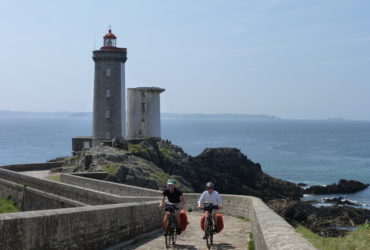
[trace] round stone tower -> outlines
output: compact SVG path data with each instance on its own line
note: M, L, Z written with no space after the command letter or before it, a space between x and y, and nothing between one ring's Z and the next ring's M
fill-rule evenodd
M95 63L94 86L93 119L93 133L92 137L93 141L93 145L97 145L102 142L109 141L115 137L126 137L126 131L125 82L125 63L127 59L127 48L116 48L116 37L109 28L109 32L104 37L104 45L98 50L93 51L93 59Z

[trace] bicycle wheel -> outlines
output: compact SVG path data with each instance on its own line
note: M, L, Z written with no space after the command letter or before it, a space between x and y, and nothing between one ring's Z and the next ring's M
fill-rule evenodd
M212 219L208 218L207 217L206 224L206 242L208 249L210 249L213 243L213 226Z
M167 219L165 231L164 235L165 239L165 243L167 249L168 247L169 249L171 241L171 237L170 230L171 232L170 225L170 219Z

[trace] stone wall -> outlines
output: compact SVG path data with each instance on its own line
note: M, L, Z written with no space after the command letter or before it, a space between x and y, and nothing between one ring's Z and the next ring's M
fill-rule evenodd
M62 166L63 162L49 162L45 163L38 163L24 164L6 165L0 166L0 168L18 172L23 171L32 171L43 170L47 170L60 167Z
M26 185L33 188L70 199L91 205L95 205L108 204L130 202L144 201L148 201L153 200L153 197L149 197L123 196L96 191L91 189L85 188L63 183L33 177L24 175L19 173L0 168L0 177L9 181L17 183L21 185Z
M248 218L252 221L252 229L255 248L259 250L282 249L312 250L315 249L310 243L294 230L294 228L272 210L259 198L249 196L229 195L222 195L224 208L220 211L222 213L234 216L242 216ZM186 208L196 208L198 199L201 194L185 194Z
M117 195L130 196L138 196L157 197L161 197L161 191L145 188L138 187L134 186L100 180L88 178L72 174L61 174L61 182L66 183L96 190L113 194Z
M30 212L16 213L0 214L0 249L4 250L17 249L87 249L91 250L104 248L153 230L159 228L161 223L163 212L157 208L157 202L145 202L143 203L132 203L94 206L88 206L76 208L66 208L54 210L47 210Z
M294 228L272 210L263 202L258 198L249 196L231 195L222 195L224 207L222 213L234 216L242 216L251 219L252 223L253 239L255 243L256 249L295 249L310 250L315 249L310 243L297 233L295 232ZM143 188L126 185L99 180L95 180L78 176L63 175L61 179L69 183L73 183L75 185L82 185L85 187L92 187L95 185L99 190L111 193L125 193L129 194L135 191L135 195L146 195L147 189ZM189 208L196 209L198 199L201 194L187 193L184 194L186 202L185 208ZM150 190L150 191L158 193L160 196L160 191Z
M83 206L88 205L86 204L69 199L32 188L1 179L0 180L0 197L5 198L10 195L12 200L16 202L17 207L22 211L30 211L37 210L52 209Z

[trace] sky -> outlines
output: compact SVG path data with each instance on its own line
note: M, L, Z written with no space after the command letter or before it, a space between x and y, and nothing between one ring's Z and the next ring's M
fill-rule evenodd
M0 65L0 110L27 111L51 111L92 112L94 64L92 60L92 50L102 47L102 39L110 24L117 39L117 45L128 49L128 59L126 63L126 87L155 86L167 89L161 96L161 111L173 113L221 113L266 114L293 119L325 119L331 117L341 117L348 119L370 120L370 0L292 0L288 1L270 0L257 1L241 0L186 0L84 1L8 1L0 0L0 46L1 50Z

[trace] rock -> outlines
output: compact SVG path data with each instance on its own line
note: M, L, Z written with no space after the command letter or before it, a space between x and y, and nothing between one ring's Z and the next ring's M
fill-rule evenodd
M304 183L303 183L298 183L297 185L301 187L304 187L308 185Z
M348 200L343 198L344 197L336 197L332 198L327 198L325 199L325 203L330 203L338 205L345 205L360 206L359 204L355 203L352 202Z
M346 235L347 231L339 230L338 227L351 227L365 223L366 221L370 219L370 210L350 207L340 207L336 206L328 207L315 207L308 203L296 200L270 200L267 204L276 212L291 224L295 226L299 224L303 225L319 235L333 237Z
M305 195L306 194L348 194L357 192L366 189L369 185L370 184L365 184L358 181L341 179L338 183L338 184L333 183L333 184L325 186L312 186L304 190Z

